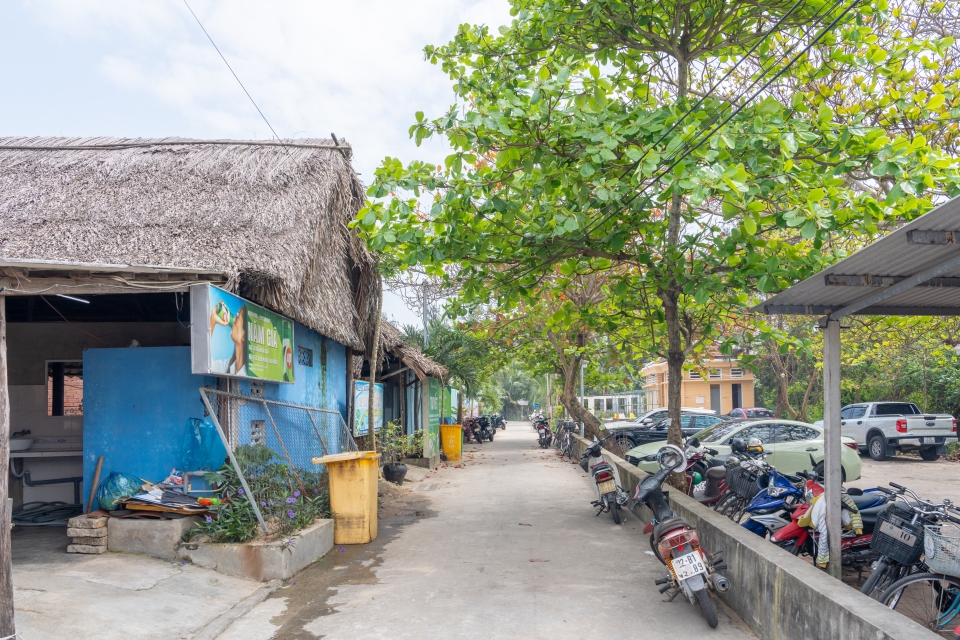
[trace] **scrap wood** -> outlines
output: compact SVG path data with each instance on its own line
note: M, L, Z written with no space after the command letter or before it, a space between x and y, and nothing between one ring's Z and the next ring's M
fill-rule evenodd
M190 515L199 515L207 513L208 509L204 507L170 506L163 504L158 504L130 499L122 501L122 503L126 509L140 511L149 511L166 512Z

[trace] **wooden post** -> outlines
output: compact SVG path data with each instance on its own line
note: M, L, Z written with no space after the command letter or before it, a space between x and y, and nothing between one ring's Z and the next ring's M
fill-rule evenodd
M376 322L371 351L372 355L369 361L370 365L370 374L368 402L368 435L370 446L370 450L375 452L377 449L376 444L374 410L375 406L375 392L376 374L379 363L379 346L381 330L383 297L383 289L382 282L378 273L377 279L378 293L378 301Z
M827 500L827 524L830 560L828 567L830 575L839 579L841 575L841 489L842 483L840 405L840 329L838 320L828 320L823 332L824 341L823 352L824 384L824 480L825 494L823 499Z
M15 636L15 627L13 597L10 522L11 516L8 499L9 468L9 402L8 389L5 296L0 292L0 638Z

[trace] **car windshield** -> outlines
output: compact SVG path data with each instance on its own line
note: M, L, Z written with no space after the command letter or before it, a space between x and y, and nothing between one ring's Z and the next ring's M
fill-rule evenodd
M728 435L745 423L741 420L733 420L720 422L704 429L696 433L695 436L700 442L717 442L722 440Z

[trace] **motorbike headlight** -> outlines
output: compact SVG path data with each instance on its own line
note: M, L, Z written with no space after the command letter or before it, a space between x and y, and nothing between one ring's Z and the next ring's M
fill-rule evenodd
M772 497L777 497L781 495L787 491L787 489L782 487L768 487L767 492Z

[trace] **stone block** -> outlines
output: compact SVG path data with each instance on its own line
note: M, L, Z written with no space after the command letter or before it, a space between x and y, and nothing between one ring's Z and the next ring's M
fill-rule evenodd
M145 555L166 560L174 560L177 556L177 549L185 534L200 520L199 516L189 516L189 517L173 520L137 519L128 519L110 518L108 528L109 534L108 547L111 552L131 553Z
M68 522L68 528L79 529L98 529L107 527L107 523L110 518L105 517L93 518L89 518L85 515L81 515L70 519Z
M107 551L107 547L102 545L78 545L72 544L67 547L67 553L94 554L100 554Z
M102 546L107 547L107 537L84 537L72 537L72 545L83 545Z
M69 527L67 530L67 537L89 537L106 538L108 535L108 528L105 527L89 529L83 528L77 528Z
M334 526L333 519L324 519L302 530L293 539L293 544L289 545L284 541L242 543L238 544L216 543L188 543L180 547L178 557L194 564L226 574L261 581L277 579L284 580L291 577L326 554L333 547Z

